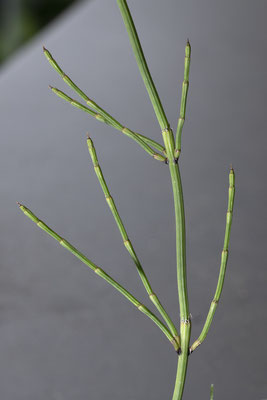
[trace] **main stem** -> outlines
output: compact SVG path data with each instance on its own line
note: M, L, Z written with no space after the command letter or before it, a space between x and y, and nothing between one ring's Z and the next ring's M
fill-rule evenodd
M188 302L186 271L186 246L185 223L184 205L182 187L180 172L178 162L175 156L175 148L173 134L170 129L165 129L162 133L167 155L172 184L175 213L176 237L177 278L180 313L180 326L181 348L181 353L179 357L174 391L172 400L181 400L183 393L187 369L189 349L189 343L191 331L191 327Z

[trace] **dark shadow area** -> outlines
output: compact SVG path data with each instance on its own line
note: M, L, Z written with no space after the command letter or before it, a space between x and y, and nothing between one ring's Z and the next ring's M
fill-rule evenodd
M0 64L13 52L20 46L27 41L52 20L68 7L81 0L0 0Z

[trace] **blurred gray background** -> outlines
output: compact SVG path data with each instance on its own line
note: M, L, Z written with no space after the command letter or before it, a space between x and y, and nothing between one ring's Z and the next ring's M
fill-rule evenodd
M102 400L106 398L120 400L171 399L176 371L177 356L161 332L129 303L25 217L16 206L19 200L137 296L141 301L150 306L135 269L124 247L93 170L86 146L86 131L94 139L103 171L132 241L155 290L175 321L179 319L175 264L175 236L171 185L167 166L153 160L134 142L56 97L47 87L50 83L76 98L47 62L42 52L43 44L50 50L63 68L88 95L125 125L160 141L160 131L137 67L115 0L97 0L79 3L69 9L6 62L0 71L1 148L0 163L1 202L0 279L0 392L2 400ZM187 224L188 281L193 328L192 341L200 333L217 281L224 232L229 167L232 162L236 172L236 200L227 274L222 298L209 334L204 344L191 356L184 399L208 399L210 382L215 384L215 399L267 399L266 222L266 108L267 90L266 1L220 1L128 0L153 77L172 126L176 127L183 75L184 47L188 36L193 47L186 123L184 127L180 162L184 189Z

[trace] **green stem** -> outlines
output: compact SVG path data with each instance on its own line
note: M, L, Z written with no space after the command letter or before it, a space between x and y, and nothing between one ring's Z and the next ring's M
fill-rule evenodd
M54 93L61 98L62 98L74 106L89 114L95 118L99 121L103 122L115 128L116 129L118 129L118 125L111 124L110 122L104 119L101 115L87 107L81 104L81 103L74 99L70 97L62 91L58 89L51 86L49 86ZM164 147L157 142L139 133L138 133L131 131L132 133L131 139L135 140L136 136L140 138L142 140L149 145L150 145L161 152L164 153L165 151ZM165 162L165 158L161 160ZM144 149L147 151L147 148ZM123 132L122 130L119 131ZM156 154L153 155L156 156ZM139 144L141 143L140 141Z
M175 387L173 396L173 400L178 400L182 399L187 369L189 349L189 343L191 331L191 324L189 311L187 287L186 268L186 243L185 220L184 206L182 186L178 162L175 156L175 150L173 132L169 129L162 130L162 133L168 159L173 192L175 214L176 236L177 275L178 291L180 314L180 326L181 348L181 354L179 358L178 363Z
M65 82L83 99L89 107L96 111L96 118L112 126L137 142L145 151L156 159L161 161L165 161L165 157L157 153L144 141L142 137L136 134L136 133L125 127L103 109L86 95L64 72L53 57L51 53L45 48L43 48L44 53L46 57L55 70L56 70L63 80ZM68 101L77 107L86 111L79 103L72 99L63 92L57 89L50 86L53 92L62 98ZM93 115L91 110L87 109L87 112Z
M173 336L177 341L179 346L179 338L178 333L171 319L160 302L157 296L153 290L147 277L145 273L138 257L129 238L121 218L118 211L114 200L110 193L109 189L107 185L102 171L100 166L95 148L92 139L88 136L87 141L88 148L96 174L106 199L108 205L112 213L121 235L125 247L129 253L136 266L138 272L142 282L148 294L149 298L156 307L163 318L167 324Z
M147 64L141 45L130 11L127 4L126 0L117 0L118 5L130 40L139 69L141 75L143 80L152 104L157 118L160 126L162 130L170 126L169 124L163 108L158 94Z
M211 384L210 391L210 400L214 400L214 386L215 385Z
M225 231L224 244L221 256L221 263L218 281L215 294L210 306L210 308L203 328L200 335L196 341L192 345L189 352L192 352L203 342L207 335L211 325L218 303L220 299L223 287L225 276L227 264L228 256L228 251L230 236L232 221L234 201L235 189L235 176L233 168L231 168L229 176L228 206L226 218L226 226Z
M66 83L85 101L87 105L96 111L101 115L112 125L118 126L118 129L121 125L118 121L109 114L91 99L79 88L61 68L52 55L44 46L43 48L44 54L51 65L61 77L65 83Z
M187 368L187 364L189 349L189 344L191 329L191 325L189 316L186 277L185 235L185 222L183 197L181 181L179 169L175 155L175 151L174 138L154 84L146 62L138 36L127 4L126 0L117 0L130 40L136 59L138 66L162 131L164 143L168 160L173 190L175 212L176 230L177 273L180 313L181 356L179 358L174 395L173 400L180 400L182 397Z
M165 148L157 142L150 138L143 135L139 133L136 133L142 140L159 151L166 155L165 150ZM165 160L163 161L166 161L166 157Z
M190 65L191 51L191 47L188 39L186 46L185 51L184 74L184 78L182 86L181 102L180 107L180 115L178 121L176 135L176 141L175 158L179 158L181 151L181 138L183 126L184 126L186 110L187 97L189 85L189 75Z
M138 308L138 310L142 312L150 318L161 330L172 344L177 352L178 348L177 343L174 339L172 335L165 325L145 306L137 300L134 296L111 277L103 270L96 265L66 240L59 235L48 226L36 216L27 208L21 204L18 203L20 208L26 216L34 222L43 230L56 240L65 248L69 251L86 265L90 268L99 276L105 280L128 299L132 304Z
M188 323L181 323L181 328L180 332L181 338L181 354L178 359L177 371L176 376L175 385L172 400L181 400L183 395L186 377L188 361L188 351L191 331L191 327L190 320L188 320Z

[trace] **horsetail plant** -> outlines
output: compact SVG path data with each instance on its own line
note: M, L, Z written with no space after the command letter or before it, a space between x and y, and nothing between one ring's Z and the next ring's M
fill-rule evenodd
M135 306L158 326L173 346L178 355L178 363L174 390L172 400L181 400L183 395L189 355L203 342L208 333L222 292L228 257L228 251L233 211L235 188L235 177L233 168L230 169L229 180L228 207L227 211L224 243L221 258L221 264L217 286L205 323L199 337L190 345L191 325L187 288L186 263L186 242L185 219L183 193L179 167L179 157L181 153L181 139L186 113L186 107L189 84L189 75L191 56L191 47L188 40L185 49L184 77L181 96L180 109L175 139L148 67L126 0L117 0L118 5L128 34L138 66L161 129L163 141L163 145L139 133L133 131L123 125L91 99L66 75L48 50L44 47L44 54L52 66L62 78L76 93L85 103L85 105L70 97L60 90L50 86L54 93L76 107L84 111L98 120L111 126L135 141L150 155L156 160L168 165L171 179L173 194L175 215L177 276L178 294L180 314L180 327L179 331L153 290L145 272L130 240L103 174L92 139L88 135L87 143L93 166L108 205L112 213L122 238L125 247L133 261L149 298L161 316L161 321L157 316L103 270L38 218L26 207L18 202L21 211L28 217L98 275L105 280L122 294ZM210 387L210 399L213 400L213 385Z

